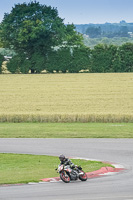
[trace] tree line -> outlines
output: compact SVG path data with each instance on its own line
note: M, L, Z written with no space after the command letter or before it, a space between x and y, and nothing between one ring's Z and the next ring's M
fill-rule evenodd
M96 45L93 49L84 46L80 47L62 47L58 49L51 51L50 52L47 58L44 59L44 57L40 55L36 54L32 57L32 60L30 60L25 57L21 57L17 55L16 55L11 59L7 62L7 66L8 70L12 73L42 73L43 70L45 70L45 73L77 73L81 72L96 73L122 72L133 72L133 44L131 43L126 43L120 46L101 44ZM0 56L0 60L1 64L3 60L3 56ZM31 71L31 65L34 66L33 71Z
M42 73L45 69L45 72L50 73L57 72L67 73L67 72L71 73L86 72L92 73L115 72L133 72L133 43L127 43L120 46L100 44L96 45L93 49L85 46L83 42L83 36L75 30L75 26L72 24L65 25L62 20L58 15L57 9L50 6L42 5L39 2L33 1L29 3L18 4L12 8L11 13L5 13L2 23L0 25L0 42L3 48L8 48L14 51L15 55L7 63L7 69L12 73ZM3 57L0 55L0 66L3 61Z

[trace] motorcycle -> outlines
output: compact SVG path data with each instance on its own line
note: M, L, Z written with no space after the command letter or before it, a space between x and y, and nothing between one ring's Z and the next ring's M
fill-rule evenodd
M57 170L57 173L61 174L60 175L61 180L66 183L68 183L72 180L76 180L75 181L79 179L82 181L86 181L87 179L87 175L82 169L80 166L75 166L75 168L70 168L70 167L69 165L65 166L62 164L63 165L59 165Z

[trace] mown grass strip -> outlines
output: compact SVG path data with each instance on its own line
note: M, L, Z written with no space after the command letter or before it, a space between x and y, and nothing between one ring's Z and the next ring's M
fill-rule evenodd
M133 123L0 123L0 138L133 138Z
M55 177L59 176L55 170L59 163L59 161L58 157L49 156L37 155L16 154L0 154L0 184L10 184L19 183L38 182L40 179L45 178ZM83 160L71 159L75 164L80 165L81 165L86 172L93 171L100 169L101 167L108 166L112 166L98 161L87 161Z

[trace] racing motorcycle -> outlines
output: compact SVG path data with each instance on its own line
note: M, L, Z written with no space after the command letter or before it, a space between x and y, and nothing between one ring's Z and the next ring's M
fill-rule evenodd
M57 170L56 168L57 171L60 175L61 180L66 183L68 183L72 180L76 180L80 179L82 181L86 181L87 179L87 175L82 169L80 166L75 166L75 168L70 168L70 167L69 165L65 166L62 164L63 165L59 165L58 168Z

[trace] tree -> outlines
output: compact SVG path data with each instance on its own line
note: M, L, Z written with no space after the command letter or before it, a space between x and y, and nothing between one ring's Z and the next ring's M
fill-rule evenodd
M3 48L3 45L0 38L0 48Z
M75 28L74 24L68 24L66 27L66 43L68 47L68 45L71 46L75 45L78 46L84 46L83 40L83 36L75 30Z
M70 63L68 67L68 71L71 73L77 73L81 70L89 70L90 66L90 48L82 46L80 47L76 47L72 48L71 62Z
M48 72L53 72L53 71L65 73L68 71L69 66L71 62L71 52L69 47L62 47L57 50L54 50L51 52L50 53L48 56L47 64L47 68L46 68Z
M4 56L0 54L0 73L2 73L2 64L4 60Z
M30 69L33 73L38 71L35 66L40 66L36 63L35 56L41 59L41 70L45 68L45 61L48 54L55 46L62 45L65 40L67 43L72 44L81 41L81 35L77 34L74 30L74 26L72 25L65 26L62 19L58 16L58 12L56 8L51 8L51 6L41 5L37 2L30 1L27 5L26 3L20 4L15 5L10 14L5 14L2 22L0 26L1 32L0 30L0 35L2 42L4 46L9 48L14 49L18 56L30 60L30 68L25 71L27 71ZM38 63L38 58L37 61Z
M57 61L58 66L56 67L58 67L58 71L62 71L60 72L65 73L67 72L70 65L71 59L71 48L69 47L63 47L59 49L58 50L58 63Z
M57 50L55 50L49 54L47 64L47 70L48 72L52 72L54 71L59 72L59 71L63 73L69 72L72 73L77 73L81 70L84 70L89 69L90 63L90 50L88 47L80 46L76 46L74 47L62 47Z
M26 57L22 55L21 56L15 55L14 57L7 62L7 68L10 72L14 74L15 73L21 73L19 72L26 74L29 72L30 68L30 63L28 59L26 59Z
M58 50L56 50L52 49L54 50L50 51L47 57L46 66L46 71L49 73L53 73L54 71L59 72L59 61L58 54Z
M114 72L133 72L133 44L131 43L126 43L122 45L118 48L117 53L114 60L113 64L113 68Z
M96 45L92 51L91 60L91 72L96 73L112 72L113 65L113 61L115 57L117 51L117 47L113 45L106 46L108 45L105 44L100 44Z

